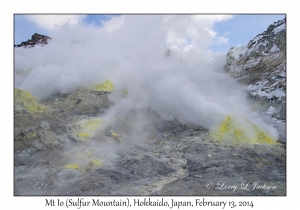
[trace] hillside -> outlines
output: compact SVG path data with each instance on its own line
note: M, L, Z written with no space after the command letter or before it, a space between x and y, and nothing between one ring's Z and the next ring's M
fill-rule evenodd
M285 121L286 115L286 19L283 19L269 26L267 30L253 38L246 46L236 47L232 47L226 56L227 62L224 68L230 76L237 79L240 83L248 86L247 90L249 94L249 97L260 104L262 110L276 119Z

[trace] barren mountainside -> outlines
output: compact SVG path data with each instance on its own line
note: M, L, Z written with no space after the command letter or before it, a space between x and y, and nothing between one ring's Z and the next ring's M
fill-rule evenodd
M282 19L269 26L267 30L255 37L254 39L250 40L247 46L236 47L232 47L226 55L227 61L225 68L229 75L237 79L239 82L248 86L249 96L253 99L268 107L272 106L269 112L273 117L281 120L285 120L286 111L285 106L286 108L286 19Z

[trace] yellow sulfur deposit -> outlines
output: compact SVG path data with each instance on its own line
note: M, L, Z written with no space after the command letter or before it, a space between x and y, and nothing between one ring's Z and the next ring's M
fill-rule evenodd
M32 113L37 112L41 112L46 111L46 107L42 105L40 105L37 101L38 99L30 94L30 93L24 90L17 88L14 89L15 99L15 105L18 106L18 105L25 108L26 109L30 112Z
M100 160L94 160L92 161L93 165L97 166L101 166L102 165L102 161Z
M122 138L116 133L113 131L111 131L112 135L112 137L120 142L122 142Z
M32 138L36 136L34 132L27 137Z
M79 132L78 137L80 137L81 140L85 140L85 138L87 138L91 136L91 134L84 132L81 133L80 134Z
M99 118L92 118L94 119L84 120L83 120L78 123L79 127L79 132L77 132L77 136L82 140L85 140L90 137L94 136L94 135L99 128L102 122L103 121Z
M92 158L93 152L91 151L82 151L84 152L79 152L75 155L77 156L72 156L72 157L66 152L67 155L74 160L74 158L76 159L75 162L79 161L80 164L76 164L76 163L64 165L64 168L67 169L73 169L81 171L83 173L85 173L93 168L93 166L98 168L102 166L103 164L103 160L98 157L93 156Z
M237 124L232 117L228 116L226 120L222 122L222 123L217 130L210 132L210 136L211 136L213 140L218 141L222 143L228 144L232 144L232 143L237 145L242 144L274 144L277 142L276 141L272 139L260 128L254 124L247 120L245 120L245 123L246 127L242 128L242 127L237 125ZM252 138L247 135L246 136L246 131L245 129L249 130L253 132L255 137Z
M104 83L98 84L93 87L93 90L96 91L111 92L113 91L114 87L114 85L112 81L108 80L107 79Z
M263 144L265 143L269 144L273 144L277 142L275 141L268 136L265 132L254 124L252 124L257 134L257 141L259 144Z
M64 166L66 169L78 169L79 171L80 168L78 164L68 164Z

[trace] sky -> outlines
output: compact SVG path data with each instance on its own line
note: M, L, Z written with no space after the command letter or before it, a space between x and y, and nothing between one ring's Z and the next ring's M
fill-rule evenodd
M279 20L281 20L287 15L283 14L243 14L239 15L230 15L228 19L223 19L213 23L214 38L212 43L207 47L209 51L225 53L233 46L245 45L258 34L266 30L269 25ZM41 16L35 15L16 15L14 17L14 44L19 44L23 41L27 41L35 33L46 35L51 34L51 31L55 30L55 26L64 23L87 25L92 25L96 27L103 27L104 22L109 20L113 17L123 15L110 14L112 15L99 15L95 14L87 15L56 15L52 16L42 15ZM188 44L190 41L189 37L187 37Z

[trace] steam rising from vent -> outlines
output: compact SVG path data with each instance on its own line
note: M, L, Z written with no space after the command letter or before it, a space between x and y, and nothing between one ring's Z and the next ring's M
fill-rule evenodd
M32 69L26 77L15 74L15 86L29 92L40 99L45 99L55 92L70 93L74 91L79 87L87 87L102 83L109 79L114 85L114 90L110 95L111 100L117 101L108 114L112 119L117 114L123 114L135 108L151 108L167 119L175 118L182 123L198 125L210 129L214 128L221 123L229 116L239 119L247 119L263 128L272 139L278 139L278 133L272 126L263 122L257 114L252 112L249 106L242 86L238 85L235 81L222 71L225 61L225 55L207 51L208 46L213 43L216 33L212 28L214 23L223 19L219 17L214 19L213 16L175 16L144 15L140 16L122 16L121 21L113 19L105 23L103 28L78 25L72 26L64 25L48 34L52 39L47 46L24 49L19 48L15 49L15 72L25 69ZM114 92L125 91L127 94L125 98L116 97Z

